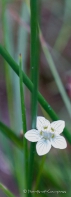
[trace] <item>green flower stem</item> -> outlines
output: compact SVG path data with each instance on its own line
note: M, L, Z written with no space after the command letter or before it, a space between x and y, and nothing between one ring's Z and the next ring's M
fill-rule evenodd
M23 85L22 70L22 58L20 53L19 58L19 69L20 83L20 91L21 105L22 119L23 133L23 134L26 133L27 129L26 120L26 114L25 103L23 91ZM24 147L24 165L25 179L25 186L24 186L27 190L27 181L28 167L28 152L27 141L24 137L23 141L24 145L23 149Z
M44 155L42 159L41 163L39 167L39 170L38 175L36 181L35 188L35 192L38 188L38 187L41 177L43 169L44 163L46 159L46 155Z
M0 183L0 189L5 193L7 197L15 197L15 195L10 192L4 185Z
M49 115L53 121L60 119L58 117L51 107L40 93L38 91L38 100L41 105ZM19 77L19 66L18 65L9 54L0 44L0 53L12 68ZM24 83L31 92L32 92L33 88L33 84L30 80L23 71L22 75L23 73L23 81ZM71 133L66 129L68 128L65 128L63 133L66 138L71 145Z
M36 128L36 124L37 110L37 101L38 95L37 97L38 89L38 80L39 64L38 62L39 58L39 48L38 33L37 18L37 0L33 1L34 0L30 0L31 17L31 51L30 55L31 63L30 61L31 67L31 79L33 83L34 87L32 91L31 100L31 125L32 129L35 129ZM33 172L34 164L35 148L35 143L31 143L30 150L30 158L29 163L28 184L28 188L31 189L32 187ZM29 193L28 196L31 196L31 193Z
M8 127L0 121L0 132L1 132L13 142L17 147L22 149L23 147L23 140L22 140L16 135L14 131L13 131Z

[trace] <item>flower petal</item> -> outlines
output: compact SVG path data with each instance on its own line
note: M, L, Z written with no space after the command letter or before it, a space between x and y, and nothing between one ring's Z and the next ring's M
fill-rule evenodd
M51 142L49 140L41 139L41 140L37 142L36 147L37 154L40 156L43 155L47 154L50 150L51 148Z
M62 133L65 126L65 121L59 120L57 121L55 121L51 123L51 130L54 129L54 131L58 134Z
M67 147L67 143L64 137L59 135L57 136L55 136L55 137L51 139L51 143L54 148L65 149Z
M24 136L26 139L32 142L37 142L40 138L41 140L40 134L39 136L39 131L35 129L34 129L27 131Z
M43 129L41 128L48 126L50 129L50 122L46 119L44 117L38 116L37 119L37 123L36 128L40 131Z

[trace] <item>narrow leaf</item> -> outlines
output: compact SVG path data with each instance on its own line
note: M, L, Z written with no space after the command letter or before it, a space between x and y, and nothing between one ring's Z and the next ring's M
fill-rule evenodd
M22 149L23 145L23 141L16 135L14 131L11 130L11 129L1 122L0 123L0 131L14 143L17 147Z

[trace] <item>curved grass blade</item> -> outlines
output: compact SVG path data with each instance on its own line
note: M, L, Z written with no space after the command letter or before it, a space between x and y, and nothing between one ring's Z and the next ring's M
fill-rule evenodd
M0 183L0 189L5 193L7 197L15 197L15 195L10 192L4 185Z
M14 131L13 131L8 127L0 121L0 131L14 143L17 147L22 149L23 147L23 140L22 140L16 135Z

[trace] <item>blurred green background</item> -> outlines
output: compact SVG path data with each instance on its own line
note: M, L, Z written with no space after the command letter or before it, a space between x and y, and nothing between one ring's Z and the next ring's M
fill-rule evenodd
M40 27L42 31L43 37L40 48L40 60L39 83L39 89L42 94L48 102L53 108L59 117L61 119L65 120L66 124L71 133L71 0L40 0L39 14L40 22ZM28 0L0 0L0 43L6 48L17 63L18 63L18 56L20 52L22 54L23 64L23 69L29 77L30 71L30 15L28 7ZM59 194L55 193L50 193L46 192L38 194L35 194L35 196L51 196L56 197L57 195L60 197L65 196L70 197L71 193L71 148L69 143L67 149L63 150L52 149L47 155L45 162L45 164L41 166L41 162L42 158L36 155L35 160L35 168L34 175L33 190L35 190L35 185L38 190L42 191L46 190L55 191L66 191L65 194L61 192ZM19 80L17 76L14 72L8 65L0 55L0 118L2 122L3 122L12 129L15 130L16 133L21 139L22 127L21 110L20 97ZM1 182L18 197L26 196L23 192L24 188L24 176L22 176L23 172L23 152L17 148L0 132L0 182ZM30 95L29 91L25 88L25 99L26 107L27 125L27 129L31 128L30 127ZM42 168L42 176L40 181L36 179L40 168ZM46 113L38 106L38 115L42 115ZM47 55L43 48L44 44L44 40L48 48ZM0 196L3 197L5 196L0 190ZM48 120L50 118L47 113ZM52 64L50 58L52 57Z

